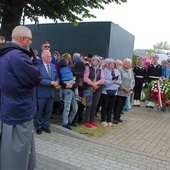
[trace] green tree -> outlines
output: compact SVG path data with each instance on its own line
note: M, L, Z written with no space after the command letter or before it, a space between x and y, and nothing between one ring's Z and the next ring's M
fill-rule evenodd
M159 42L155 45L153 45L153 49L156 50L157 49L170 50L170 45L169 47L168 42L164 42L163 41Z
M156 49L169 50L170 50L170 45L168 45L168 42L164 42L163 41L159 42L157 44L153 45L153 49L148 49L147 53L148 51L148 55L153 55L154 54Z
M154 49L148 49L147 52L147 54L151 56L152 55L156 52L155 51Z
M132 62L132 67L134 68L135 67L137 63L137 59L140 57L136 55L133 55Z
M14 0L1 0L0 3L0 19L1 27L0 34L4 35L8 41L9 39L10 41L10 37L12 29L17 25L18 25L22 22L24 24L25 17L28 17L29 19L38 23L38 17L41 16L47 18L47 17L57 22L57 20L63 21L67 21L71 22L75 24L80 21L84 18L95 18L95 16L94 15L90 13L90 9L104 9L103 5L115 2L118 4L123 3L128 1L126 0Z

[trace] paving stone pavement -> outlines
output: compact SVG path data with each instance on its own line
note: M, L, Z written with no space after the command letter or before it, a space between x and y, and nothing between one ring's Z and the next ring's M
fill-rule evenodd
M157 109L151 109L145 108L145 104L142 104L142 107L138 108L132 108L131 112L126 112L122 115L122 119L125 120L124 125L119 128L115 130L109 134L102 137L98 140L119 146L145 152L145 153L149 153L165 157L170 159L170 112L162 113L164 112L157 112Z
M122 115L122 119L125 120L122 126L118 127L110 133L98 139L92 139L86 136L70 131L58 126L52 126L52 133L48 134L44 133L40 135L35 135L37 159L37 168L34 170L105 170L170 170L170 113L159 113L154 109L149 109L145 108L144 104L139 108L134 108L129 112Z

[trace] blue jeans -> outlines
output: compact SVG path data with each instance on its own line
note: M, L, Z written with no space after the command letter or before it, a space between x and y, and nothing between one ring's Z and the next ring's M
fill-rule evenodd
M67 124L72 122L77 112L78 108L77 102L76 100L74 91L70 89L63 89L63 97L64 103L63 118L63 125L67 125Z
M131 107L130 96L131 96L130 93L126 100L125 107L128 111L129 109L130 111Z

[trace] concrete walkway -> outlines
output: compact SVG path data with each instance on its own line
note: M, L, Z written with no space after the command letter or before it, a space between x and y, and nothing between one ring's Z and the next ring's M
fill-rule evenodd
M130 112L126 112L122 115L122 119L125 120L124 124L125 125L115 130L111 133L99 139L101 141L116 145L117 146L121 146L126 148L133 149L139 151L143 151L143 152L165 157L170 159L170 113L157 112L157 109L151 109L145 108L143 103L142 107L138 108L133 108Z
M153 170L170 170L170 113L158 113L153 109L149 109L145 108L143 103L143 106L139 108L134 108L129 112L122 115L122 119L126 121L122 125L114 130L110 133L98 139L92 139L86 136L77 133L72 131L67 130L59 126L52 126L52 133L48 134L44 133L40 135L35 135L36 140L37 162L37 166L36 170L79 170L83 169L92 170L115 170L119 169L124 170L136 170L140 169Z

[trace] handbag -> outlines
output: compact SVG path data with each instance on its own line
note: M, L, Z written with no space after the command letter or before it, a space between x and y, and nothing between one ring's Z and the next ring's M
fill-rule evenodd
M83 91L82 101L81 99L82 104L86 107L88 107L92 104L93 94L93 89L94 88L90 87L89 88Z
M117 90L106 90L107 94L110 96L114 96L116 94Z

